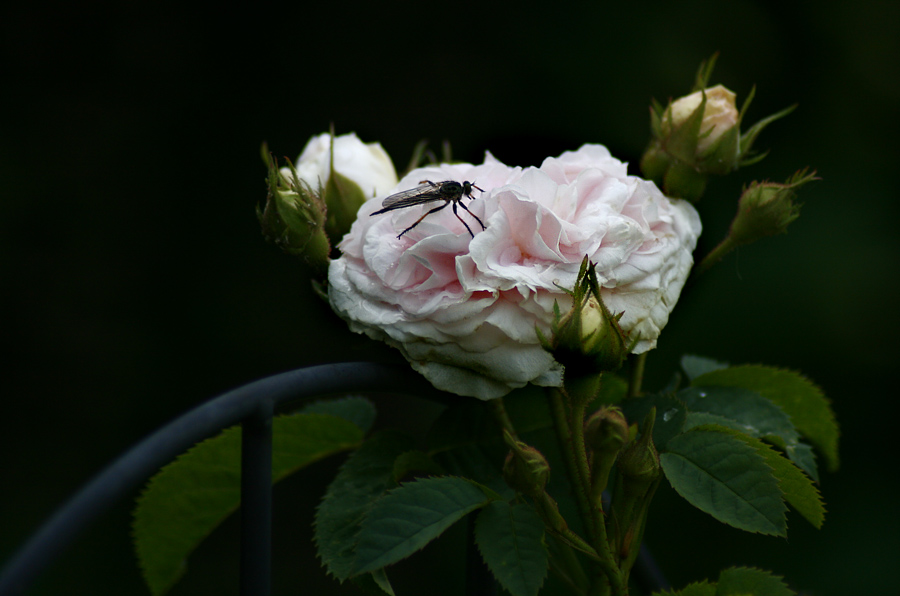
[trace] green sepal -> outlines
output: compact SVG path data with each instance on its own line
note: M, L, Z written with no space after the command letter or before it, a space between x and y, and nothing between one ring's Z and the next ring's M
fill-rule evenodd
M336 171L333 168L323 190L323 199L327 207L327 214L325 222L325 230L333 245L337 244L350 229L357 216L358 210L367 199L361 188L357 183Z
M797 105L795 104L763 119L757 122L744 132L740 138L740 151L741 159L739 167L743 167L756 163L765 157L766 153L759 155L754 154L752 150L752 146L756 139L765 127L777 120L786 116L796 109ZM749 102L750 96L741 109L741 117Z

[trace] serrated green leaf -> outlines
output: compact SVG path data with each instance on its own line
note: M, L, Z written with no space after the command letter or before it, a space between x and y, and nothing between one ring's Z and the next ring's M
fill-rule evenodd
M620 405L629 423L641 423L652 408L656 407L657 413L653 429L653 443L659 451L664 451L669 440L673 437L683 432L687 413L685 405L682 401L669 394L649 394L626 400Z
M683 429L685 432L692 429L703 426L712 424L733 429L742 433L746 432L743 425L734 420L706 412L689 412L686 417Z
M750 568L729 568L721 572L718 579L715 596L737 596L741 595L764 596L795 596L795 592L789 589L781 580L782 578L762 570Z
M165 593L184 572L186 559L207 535L238 507L240 500L240 459L241 435L239 427L234 427L213 438L201 442L153 477L138 500L134 514L133 534L138 560L148 586L153 595ZM298 414L273 418L273 483L293 472L325 457L355 447L362 439L362 431L355 425L343 419L320 414Z
M429 431L428 442L428 453L446 470L451 474L471 479L499 492L506 491L505 496L512 497L513 493L507 486L502 477L502 465L508 449L502 439L500 428L491 414L487 403L474 400L459 400L444 411L433 424Z
M705 581L692 583L680 590L674 591L665 591L653 594L656 596L715 596L716 592L716 584Z
M726 432L742 440L755 449L772 469L786 501L816 528L820 528L824 522L825 510L820 493L811 479L804 474L799 468L768 445L757 439L748 436L738 431L719 427L716 431L721 432Z
M549 563L547 547L544 542L544 523L532 507L523 503L510 505L507 501L496 501L486 506L478 515L475 527L475 540L485 562L499 583L513 596L536 596L546 577Z
M692 386L676 393L677 397L683 401L690 412L703 412L723 417L739 423L742 431L752 436L772 440L782 447L799 441L799 435L787 414L770 401L753 391L740 387L706 386Z
M442 467L425 453L418 450L412 450L402 454L395 460L394 465L393 477L395 482L399 484L402 481L412 480L416 476L436 476L446 474Z
M771 469L754 449L743 441L727 433L695 429L675 437L668 442L667 452L660 454L660 460L664 473L675 490L691 504L726 524L748 531L781 536L786 535L785 507L779 487Z
M746 434L766 440L785 450L789 457L815 479L817 472L814 459L803 457L805 453L799 448L800 436L788 415L775 404L754 391L742 387L715 386L693 386L678 392L677 397L683 400L690 412L702 412L715 415L734 421L723 425L735 428Z
M586 594L590 587L590 580L574 549L557 535L549 533L544 536L550 556L550 565L552 570L551 581L554 576L561 579L564 584L571 587L571 591L577 594Z
M343 398L319 400L308 403L302 408L301 413L314 413L330 415L345 419L357 425L364 433L369 433L376 417L376 409L373 403L366 398L358 396L348 396Z
M384 494L388 490L397 486L394 480L394 465L397 458L412 447L412 440L401 433L384 431L373 435L344 463L328 489L316 513L314 538L323 566L341 582L353 575L357 537L365 515Z
M839 435L839 427L829 401L817 386L797 372L758 365L743 365L708 373L696 379L694 384L711 385L737 386L752 390L775 403L789 416L797 430L813 444L823 455L829 470L836 471L839 465L838 449Z
M680 365L690 380L692 380L706 373L726 368L729 366L727 363L696 355L687 354L681 357Z
M350 581L358 588L367 594L374 596L395 596L392 586L384 569L379 569L370 573L364 574L350 578Z
M410 482L390 491L371 508L363 521L358 538L354 574L369 572L404 559L422 548L467 514L489 503L494 498L488 496L481 486L462 478L452 477L435 477Z

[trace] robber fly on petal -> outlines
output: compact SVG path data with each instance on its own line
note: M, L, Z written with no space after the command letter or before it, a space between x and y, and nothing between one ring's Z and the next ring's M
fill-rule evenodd
M391 195L384 199L381 209L371 214L376 215L395 210L436 201L443 201L443 204L428 211L421 217L397 236L398 239L418 225L427 216L443 209L451 203L454 215L461 221L474 239L474 235L466 223L457 212L457 204L465 210L486 230L484 223L461 202L465 195L473 201L472 188L483 192L483 189L468 181L461 182L451 181L434 182L427 180L423 180L418 187Z

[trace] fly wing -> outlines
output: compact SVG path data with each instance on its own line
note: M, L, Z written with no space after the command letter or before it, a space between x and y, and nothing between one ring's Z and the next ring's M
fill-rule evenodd
M436 187L428 184L424 184L415 188L393 194L384 199L382 205L382 209L373 213L372 215L383 213L387 211L408 207L437 200L441 200L445 198L440 191L440 187Z

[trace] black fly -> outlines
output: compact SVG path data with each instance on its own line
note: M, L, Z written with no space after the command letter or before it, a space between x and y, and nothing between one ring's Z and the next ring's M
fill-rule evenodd
M436 201L444 201L442 205L430 210L398 235L398 239L415 227L427 216L440 210L452 203L453 213L463 224L474 239L474 235L468 225L462 219L457 212L457 204L465 210L486 230L484 223L466 207L462 200L465 195L473 201L472 189L476 189L484 193L483 189L468 181L460 183L455 181L444 181L436 183L428 180L423 180L418 187L391 195L384 199L381 209L370 215L377 215L390 211Z

